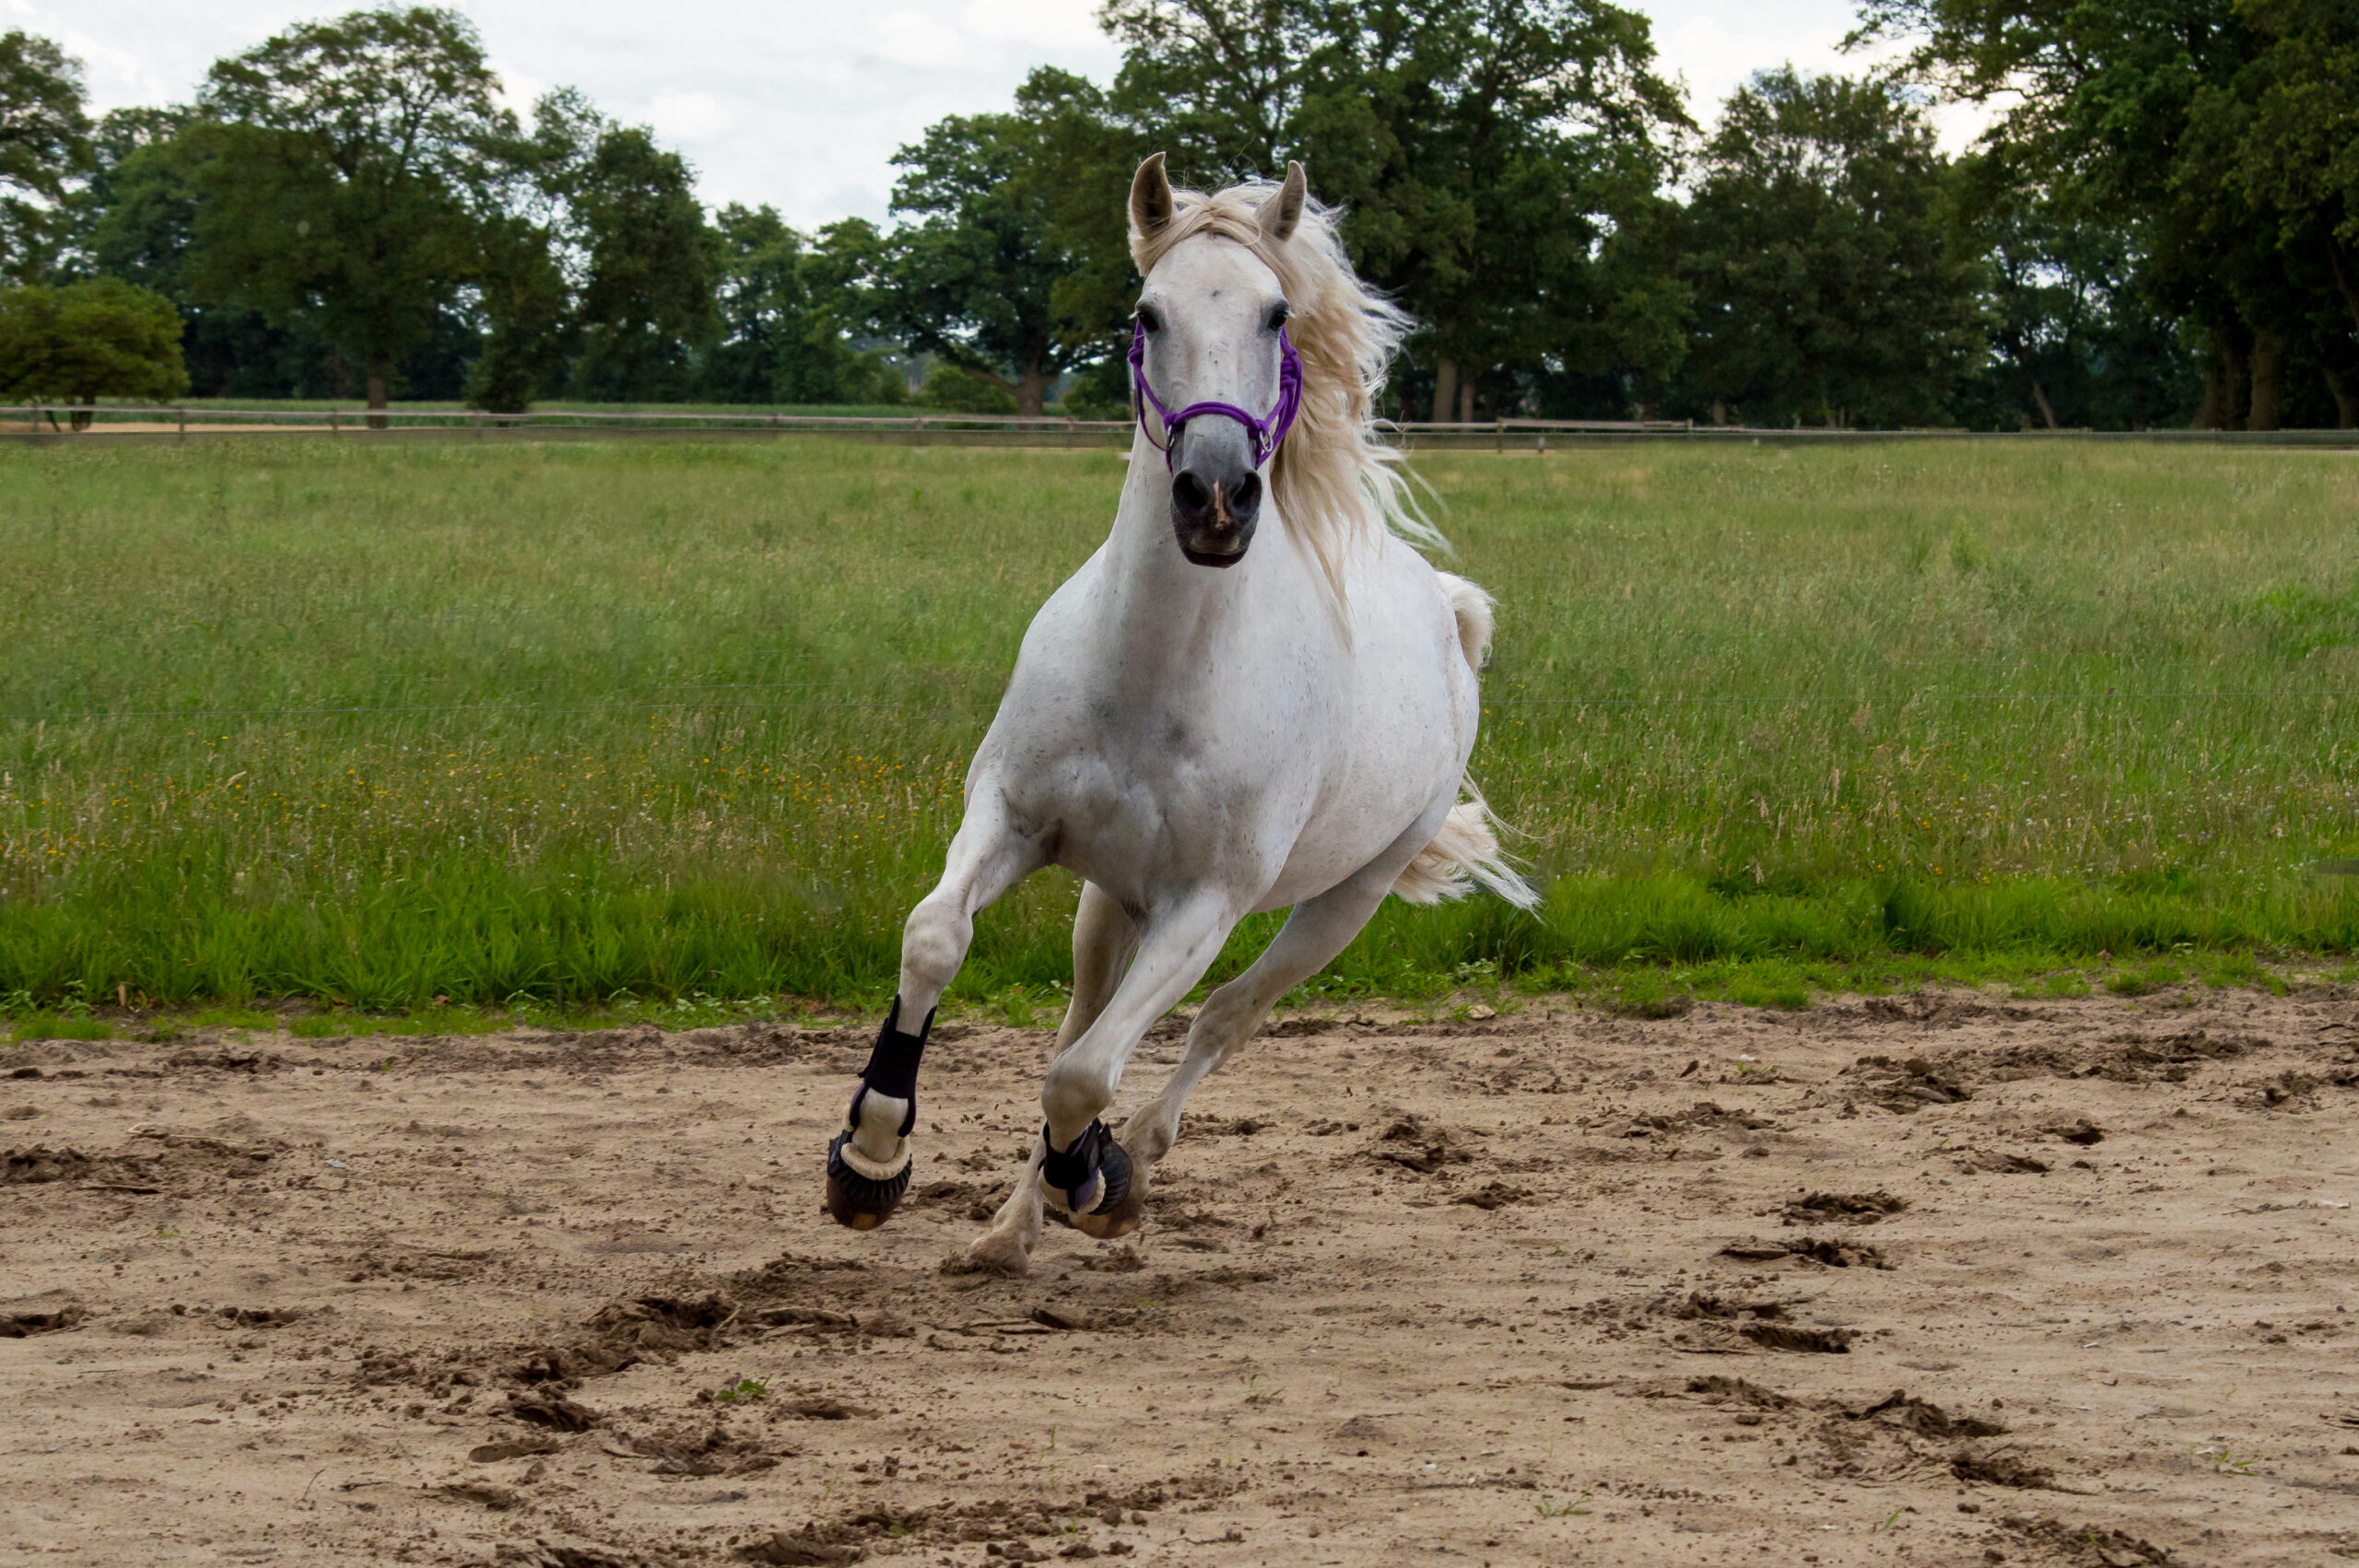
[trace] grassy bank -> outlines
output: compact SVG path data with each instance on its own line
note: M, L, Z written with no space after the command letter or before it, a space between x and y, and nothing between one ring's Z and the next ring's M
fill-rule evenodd
M928 883L957 816L958 782L1033 607L1103 536L1122 468L1120 455L766 444L366 448L260 440L227 447L0 451L0 986L21 1008L137 993L170 1002L297 995L370 1009L792 995L858 1002L889 991L900 916ZM1543 920L1485 905L1387 912L1318 987L1423 996L1467 980L1751 985L1774 997L1934 971L2026 977L2110 954L2223 975L2249 961L2359 949L2359 881L2309 869L2359 853L2352 702L2359 694L2358 470L2342 454L2108 446L1922 445L1821 450L1632 448L1426 460L1464 570L1499 592L1501 630L1476 773L1551 885ZM984 918L960 996L1048 1000L1066 973L1070 880L1040 876Z

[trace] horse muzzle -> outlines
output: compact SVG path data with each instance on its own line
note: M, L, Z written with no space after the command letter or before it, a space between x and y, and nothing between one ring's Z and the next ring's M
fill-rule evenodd
M1174 467L1171 482L1171 512L1176 539L1183 556L1193 565L1216 568L1232 566L1242 559L1254 535L1264 490L1262 479L1250 462L1243 441L1234 437L1226 440L1207 431L1208 439L1185 441L1185 461Z

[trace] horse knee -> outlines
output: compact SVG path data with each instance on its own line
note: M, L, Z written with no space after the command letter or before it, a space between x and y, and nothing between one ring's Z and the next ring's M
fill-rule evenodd
M905 924L901 958L902 976L901 995L913 1005L921 999L937 998L955 977L971 941L972 923L956 908L927 900L913 909Z

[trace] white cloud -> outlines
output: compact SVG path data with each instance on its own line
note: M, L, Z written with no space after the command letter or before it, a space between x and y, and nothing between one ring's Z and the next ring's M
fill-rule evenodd
M1841 41L1858 24L1857 9L1848 0L1629 0L1652 19L1660 69L1684 78L1692 118L1708 130L1728 97L1757 71L1790 64L1804 73L1858 75L1891 59L1898 51L1890 44L1873 45L1855 53L1845 53ZM1947 106L1933 113L1942 146L1954 152L1970 144L1988 118L1967 106Z
M769 203L805 228L848 215L885 218L893 153L941 116L1001 109L1030 68L1047 63L1109 81L1120 56L1093 24L1095 0L889 0L890 13L830 0L720 0L657 11L621 0L461 0L502 73L510 103L521 111L550 85L574 85L616 119L652 121L662 135L691 149L707 202ZM262 9L226 0L0 0L0 16L65 42L86 60L95 108L186 100L214 60L250 47L297 20L336 15L363 0L265 0ZM1810 69L1859 69L1835 47L1853 22L1848 0L1632 0L1654 18L1664 69L1685 75L1697 119L1708 122L1722 98L1752 70L1789 60ZM1945 144L1966 140L1944 115Z
M1050 48L1086 50L1101 45L1104 40L1095 21L1095 6L1088 0L972 0L958 16L961 29L977 39L1010 41Z
M917 11L902 10L887 14L875 24L873 35L874 51L880 58L892 64L927 71L955 69L972 59L970 41L961 32Z
M738 123L734 112L711 95L701 91L656 96L649 105L648 118L663 140L698 146L715 141Z
M487 61L500 80L499 101L522 118L529 119L532 105L549 89L551 83L520 69L497 56L493 56Z

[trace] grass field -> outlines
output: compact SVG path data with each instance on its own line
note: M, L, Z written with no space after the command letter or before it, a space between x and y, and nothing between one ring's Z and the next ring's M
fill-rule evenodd
M181 448L0 450L0 994L15 1011L294 997L370 1010L871 1004L891 990L900 917L929 883L957 813L958 783L1034 606L1104 535L1123 465L1120 454L741 443L388 447L261 439ZM1500 634L1475 772L1550 885L1542 920L1491 904L1388 911L1313 990L1426 998L1496 981L1802 1001L1814 986L1889 986L1926 973L1995 975L2071 989L2103 952L2128 989L2177 974L2257 977L2273 962L2346 970L2359 938L2359 879L2312 869L2358 853L2359 468L2347 454L2219 449L1931 443L1818 449L1618 447L1424 461L1464 569L1500 595ZM1071 880L1044 875L987 914L956 998L1026 1017L1066 976ZM1271 929L1256 921L1222 960L1231 966Z

